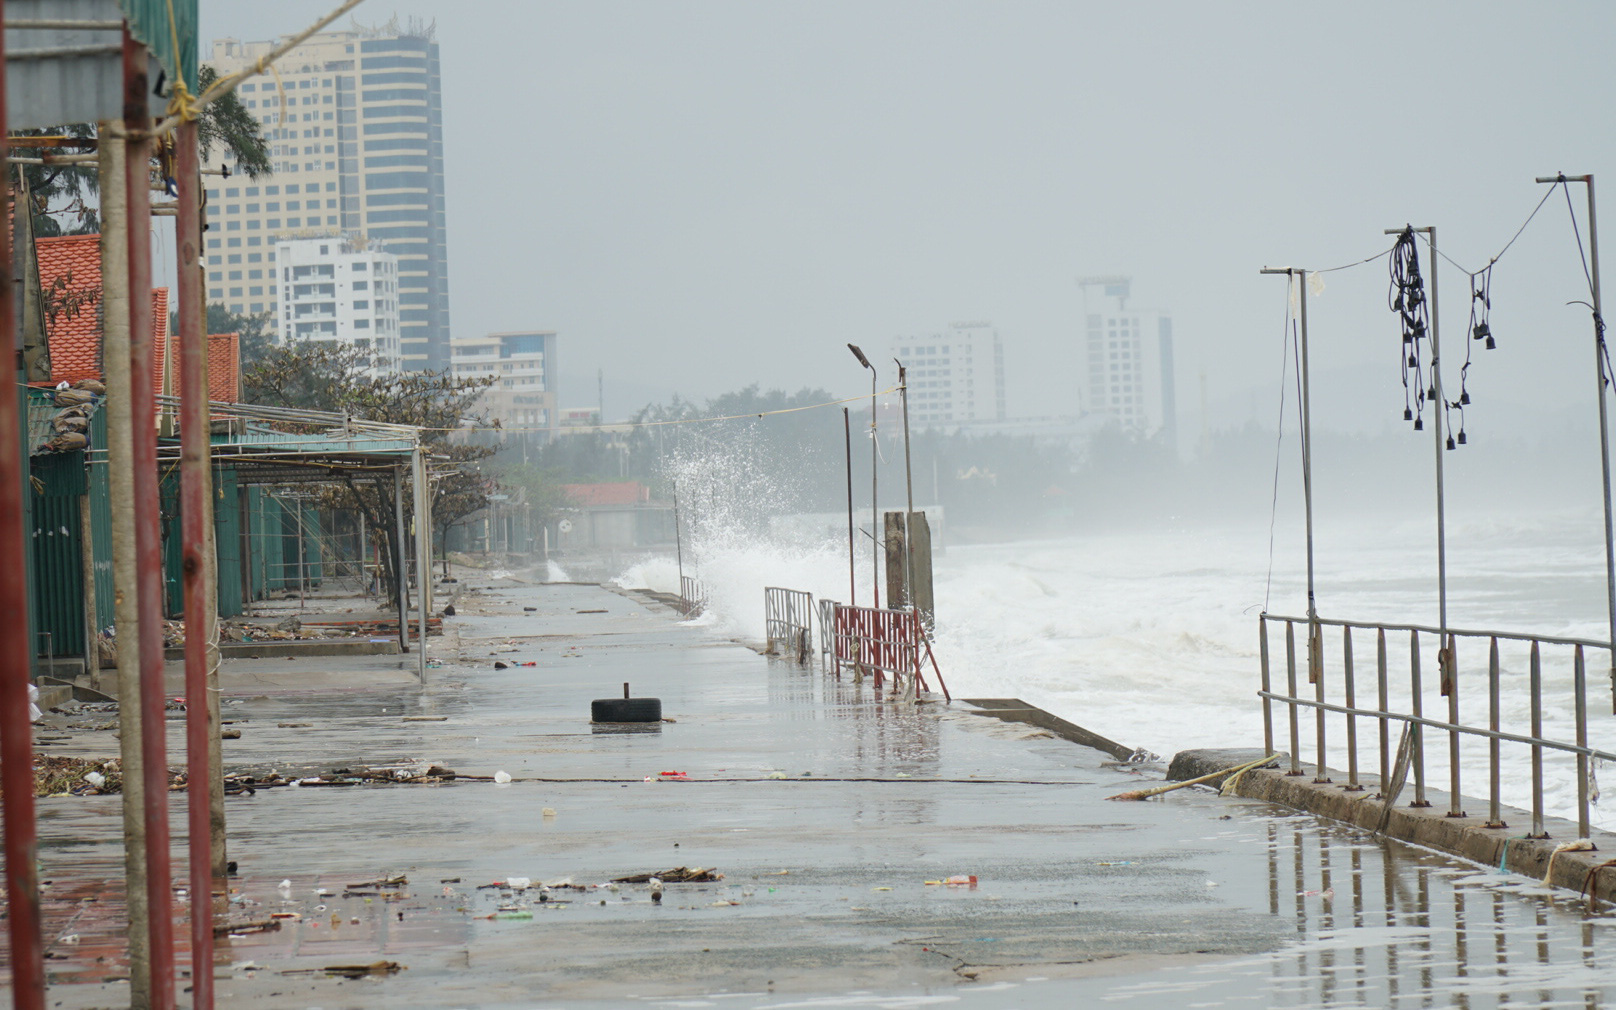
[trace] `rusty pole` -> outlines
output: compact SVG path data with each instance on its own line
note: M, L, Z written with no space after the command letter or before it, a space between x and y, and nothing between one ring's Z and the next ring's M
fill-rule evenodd
M172 891L167 800L168 789L164 691L163 578L158 481L151 253L150 158L147 52L124 28L124 121L128 133L126 179L133 480L138 599L144 806L143 816L147 845L147 894L150 913L150 1006L162 1010L174 1006Z
M209 493L210 434L206 366L206 341L202 284L198 125L194 120L181 123L176 132L177 218L176 222L181 461L180 469L185 640L185 660L188 850L193 1001L194 1010L210 1010L213 1006L213 909L210 740L219 734L209 721L208 591L202 579L208 570L204 555L212 520Z
M851 460L850 413L848 408L844 406L844 435L846 446L846 458L848 517L849 570L850 588L848 606L856 606L856 577L855 573L856 557L853 504L853 492Z
M36 865L37 850L31 726L29 718L30 646L27 634L0 635L0 767L3 771L4 842L13 1005L20 1010L39 1010L46 1004L39 894ZM22 494L25 476L18 376L17 334L9 221L12 190L8 179L0 219L0 342L5 364L0 389L0 611L27 627L28 600ZM4 115L5 106L4 75L0 73L0 164L8 153ZM4 59L3 34L0 30L0 64Z

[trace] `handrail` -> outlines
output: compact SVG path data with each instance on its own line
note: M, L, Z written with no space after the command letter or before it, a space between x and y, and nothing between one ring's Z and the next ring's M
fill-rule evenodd
M1314 618L1313 623L1327 627L1347 627L1365 630L1413 631L1469 637L1496 638L1501 640L1574 646L1579 645L1591 648L1610 649L1612 644L1602 640L1562 637L1523 632L1465 629L1451 627L1443 629L1436 626L1336 619ZM1265 613L1260 615L1261 619L1276 622L1288 622L1306 625L1310 619L1304 616L1290 616Z
M1399 786L1391 782L1390 724L1395 721L1448 734L1450 817L1462 817L1462 759L1459 742L1464 735L1487 740L1489 786L1487 827L1502 828L1500 744L1507 742L1532 748L1532 838L1544 838L1544 750L1576 756L1577 825L1581 837L1590 833L1589 759L1616 761L1616 754L1588 746L1586 649L1611 649L1609 642L1517 632L1432 627L1427 625L1367 622L1263 613L1258 617L1264 744L1272 753L1275 733L1272 705L1286 705L1291 753L1289 775L1303 775L1300 752L1300 711L1310 709L1316 714L1315 782L1328 782L1326 726L1330 715L1345 716L1348 775L1347 791L1359 789L1357 719L1377 720L1381 788L1395 794ZM1572 680L1569 691L1573 718L1574 743L1543 735L1543 647L1570 647ZM1529 734L1501 729L1501 680L1500 641L1529 645L1528 684L1531 717ZM1459 714L1460 675L1459 640L1481 639L1489 643L1486 659L1486 727L1464 723ZM1387 632L1408 633L1409 644L1406 667L1408 711L1397 711L1390 703ZM1353 631L1374 632L1376 695L1373 703L1357 703ZM1447 703L1447 719L1426 718L1422 711L1427 687L1421 678L1422 634L1435 636L1438 686ZM1426 806L1423 736L1414 732L1410 765L1414 780L1413 806ZM1284 685L1275 685L1269 642L1269 624L1284 627ZM1326 663L1323 630L1340 628L1338 661ZM1303 697L1298 682L1298 667L1306 668L1311 698ZM1305 653L1299 662L1295 639L1298 626L1306 631ZM1337 682L1343 702L1326 700L1327 686Z

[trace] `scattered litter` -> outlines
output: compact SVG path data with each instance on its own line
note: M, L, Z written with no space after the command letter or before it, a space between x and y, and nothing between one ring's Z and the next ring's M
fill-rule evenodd
M925 885L962 886L973 888L977 886L978 880L975 875L954 875L941 880L931 880L925 881Z
M1136 865L1133 860L1125 860L1123 861L1100 861L1096 865L1105 867L1126 866Z
M658 775L664 779L675 779L684 780L689 778L688 774L682 771L662 771Z
M542 808L542 817L546 819L552 819L556 817L556 809L549 807Z
M58 941L63 944L76 945L80 943L80 934L73 933L61 936Z
M353 883L345 885L346 890L393 888L402 887L408 883L407 876L403 875L393 876L359 883Z
M656 883L665 882L674 883L715 882L723 879L724 875L712 869L678 867L671 870L654 873L643 873L614 878L612 883Z
M577 614L587 614L608 613L607 609L603 608L598 609L589 609L576 611Z
M783 780L789 777L784 772L778 771L773 771L766 778L773 780Z
M504 885L510 889L519 891L525 890L531 886L532 882L531 878L527 877L508 877Z
M1553 849L1548 860L1542 882L1550 885L1556 857L1562 852L1569 851L1588 851L1596 849L1594 845L1588 838L1581 838L1562 843Z
M426 716L418 715L408 716L402 716L402 722L446 722L449 716Z
M333 965L322 968L298 969L285 969L278 973L284 975L307 975L324 974L329 976L356 979L372 976L383 976L395 974L406 969L403 965L390 961L378 961L367 965Z
M1334 898L1334 892L1333 887L1321 890L1307 890L1298 892L1298 896L1309 897L1319 897L1328 900Z
M499 770L494 773L493 780L496 784L503 785L509 784L513 780L511 775L507 772L503 770Z

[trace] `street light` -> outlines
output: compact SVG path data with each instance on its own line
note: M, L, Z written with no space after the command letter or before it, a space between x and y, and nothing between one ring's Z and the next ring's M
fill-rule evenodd
M849 349L862 366L870 370L872 383L870 432L872 445L872 587L875 610L880 608L879 581L880 554L879 519L877 500L877 464L876 419L877 370L857 345L848 342Z

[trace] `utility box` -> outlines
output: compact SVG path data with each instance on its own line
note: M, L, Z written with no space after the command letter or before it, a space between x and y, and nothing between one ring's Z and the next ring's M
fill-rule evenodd
M928 631L934 627L934 605L931 540L929 524L923 510L910 513L907 557L905 549L906 538L902 512L890 511L884 514L884 537L888 607L900 609L913 605L919 612ZM910 565L914 584L910 585Z

